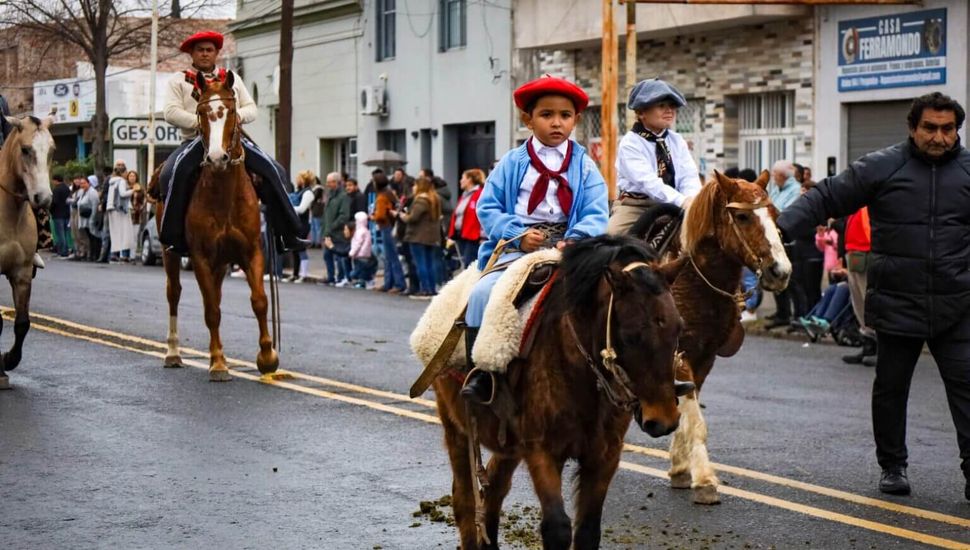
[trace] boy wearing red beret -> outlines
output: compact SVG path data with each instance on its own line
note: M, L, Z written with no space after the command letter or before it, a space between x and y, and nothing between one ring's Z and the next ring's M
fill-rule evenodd
M495 263L505 267L526 253L553 246L561 248L571 241L605 234L608 218L608 190L596 164L583 147L569 137L588 103L588 97L582 89L565 79L546 76L524 84L514 92L514 100L521 113L521 120L534 134L522 145L506 153L489 176L478 203L477 212L485 241L479 249L478 268L484 269L500 239L515 240ZM495 373L474 368L471 353L491 291L502 272L493 271L480 279L471 293L466 312L466 360L471 372L462 391L462 396L482 404L490 404L494 398Z

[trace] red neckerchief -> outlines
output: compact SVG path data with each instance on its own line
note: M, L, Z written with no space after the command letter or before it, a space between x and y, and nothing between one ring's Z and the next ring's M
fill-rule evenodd
M192 96L197 102L201 96L201 91L198 86L197 78L198 71L192 69L184 70L185 77L185 81L193 87ZM224 83L227 77L227 70L224 68L220 68L212 74L212 78L211 78L203 72L207 82L213 82L217 81Z
M531 137L527 142L527 150L531 165L539 172L539 177L534 186L529 198L527 212L531 215L539 204L545 200L550 180L555 178L558 183L556 194L563 212L568 217L573 202L573 193L564 174L567 170L570 164L573 146L571 141L568 142L563 164L558 171L553 171L548 168L537 155L532 144Z

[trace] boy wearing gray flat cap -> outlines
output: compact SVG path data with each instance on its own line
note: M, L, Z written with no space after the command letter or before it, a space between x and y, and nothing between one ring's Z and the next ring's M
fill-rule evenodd
M658 203L671 203L686 209L690 199L700 191L702 183L698 170L684 138L671 129L675 125L677 109L686 105L685 97L672 85L660 79L648 79L638 83L631 92L627 108L636 111L637 121L619 143L616 162L618 198L614 203L608 229L609 234L625 234L647 208Z

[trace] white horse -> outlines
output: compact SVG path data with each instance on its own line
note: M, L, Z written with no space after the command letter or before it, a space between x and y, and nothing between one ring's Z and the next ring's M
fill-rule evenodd
M11 284L16 315L14 325L15 341L9 352L0 354L0 389L9 389L9 379L5 371L11 371L20 363L23 343L29 328L29 303L32 280L35 273L34 257L37 249L37 229L32 207L48 207L52 199L49 173L55 143L49 129L53 121L53 115L41 120L32 116L22 119L6 117L13 129L0 150L0 274L5 275Z

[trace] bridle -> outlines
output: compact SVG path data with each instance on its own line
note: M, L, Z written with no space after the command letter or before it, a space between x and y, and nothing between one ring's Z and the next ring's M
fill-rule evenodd
M614 292L611 288L606 317L605 342L605 347L600 353L602 369L583 345L576 331L570 315L564 315L565 323L578 350L584 358L597 380L597 386L614 406L633 413L639 405L639 400L632 388L632 383L628 373L617 361L617 353L612 344L612 315L614 307ZM622 269L622 273L628 273L641 268L651 269L649 264L640 261L636 261L629 264ZM681 361L681 357L679 353L675 357L675 365ZM607 378L606 372L613 378Z
M744 237L737 224L732 213L728 216L729 224L745 251L745 265L754 265L759 284L763 274L764 260L755 254L751 246ZM732 293L719 288L707 279L696 263L692 254L688 253L688 258L693 269L707 286L718 294L734 300L742 309L747 300L754 295L755 289L753 288L745 292L738 290ZM729 210L742 210L753 211L771 206L771 201L767 197L755 203L747 202L730 202L724 207Z
M241 139L241 125L238 119L235 122L231 139L228 151L230 155L229 165L237 165L245 161L245 148L239 147ZM217 101L231 101L233 105L231 108L227 108L227 122L229 116L236 113L235 105L236 101L234 92L229 98L217 97L212 97L204 101L200 101L198 105L206 104ZM200 166L210 166L211 162L208 159L208 147L207 140L203 140L203 161ZM199 119L199 126L201 131L203 117L207 117L207 113L203 112L197 108L197 116ZM240 151L239 156L235 158L231 156L238 147Z

